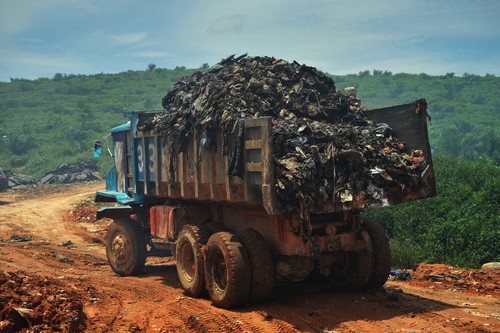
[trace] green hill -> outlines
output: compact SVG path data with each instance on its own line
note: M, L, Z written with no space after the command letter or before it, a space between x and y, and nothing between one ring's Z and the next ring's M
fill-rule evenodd
M130 71L117 74L71 75L56 74L52 79L44 78L36 80L13 79L8 83L0 83L0 166L13 171L38 176L64 163L91 159L90 151L93 140L103 138L110 128L124 122L123 111L161 110L161 99L180 77L191 75L195 69L180 67L172 70L159 68L143 71ZM427 98L432 119L429 129L431 144L435 152L447 154L456 157L475 158L481 156L486 156L498 163L499 157L497 146L499 142L498 132L500 101L500 78L489 75L482 77L470 74L457 77L450 73L443 76L396 74L376 70L361 72L355 75L333 76L338 89L358 83L358 96L367 107L374 108L408 102L421 97Z
M0 83L0 166L18 173L38 176L64 163L91 159L90 149L94 140L104 137L112 127L124 122L123 112L130 111L161 110L161 98L181 76L191 75L193 71L181 67L173 70L159 69L152 71L130 71L118 74L74 75L57 74L51 79L44 78L36 80L15 79L8 83Z

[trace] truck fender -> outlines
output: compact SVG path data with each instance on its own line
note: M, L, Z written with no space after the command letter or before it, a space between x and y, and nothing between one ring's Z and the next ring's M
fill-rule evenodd
M105 207L98 210L96 214L97 220L104 218L118 219L119 218L124 217L128 217L133 214L133 210L132 207L128 206L119 206L115 207Z

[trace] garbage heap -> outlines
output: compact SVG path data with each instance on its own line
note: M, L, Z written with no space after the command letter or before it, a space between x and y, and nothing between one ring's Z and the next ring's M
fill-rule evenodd
M196 72L190 77L180 79L161 101L165 111L146 123L140 130L150 130L170 136L172 155L185 150L190 134L195 130L202 135L201 149L216 149L216 135L222 127L224 135L224 153L230 155L231 167L229 173L234 176L243 175L242 150L236 146L242 143L241 118L272 116L272 130L275 184L278 201L284 213L298 213L302 216L332 204L348 209L352 207L378 206L386 204L385 189L397 187L402 190L409 186L417 189L421 181L420 174L425 166L425 159L421 151L407 152L404 143L393 136L389 125L372 123L362 114L366 110L356 97L356 86L337 91L333 80L315 68L271 57L249 57L245 55L237 57L231 55L204 73Z

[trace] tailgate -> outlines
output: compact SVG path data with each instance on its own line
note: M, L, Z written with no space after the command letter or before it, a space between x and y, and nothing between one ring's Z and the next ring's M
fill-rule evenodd
M387 123L392 129L393 135L404 141L408 150L422 150L428 164L428 168L423 172L423 186L416 195L416 199L431 197L436 195L435 175L433 167L431 150L428 138L428 133L427 122L428 118L426 101L422 99L411 103L371 110L367 111L365 114L367 118L377 123ZM394 203L409 201L412 199L403 197L398 200L393 200Z

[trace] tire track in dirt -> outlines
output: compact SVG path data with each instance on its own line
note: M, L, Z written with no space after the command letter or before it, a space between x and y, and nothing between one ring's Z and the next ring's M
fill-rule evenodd
M195 333L216 332L295 332L288 324L276 321L270 318L265 319L266 314L259 314L261 320L256 320L256 313L248 312L245 308L233 311L214 308L207 306L208 300L199 300L181 296L176 301L166 305L165 309L169 318L176 318L175 322L168 323L165 329L178 332L178 331Z
M68 237L71 237L73 242L79 244L85 244L85 242L70 225L63 223L63 218L65 211L80 200L82 200L95 190L102 188L102 184L91 183L83 185L71 187L66 189L70 194L61 190L63 192L59 192L44 194L32 194L28 199L14 193L2 194L1 198L7 197L8 204L2 205L0 216L0 238L7 239L14 233L22 233L32 236L36 239L56 242L61 241L66 241ZM22 215L18 214L22 211Z

